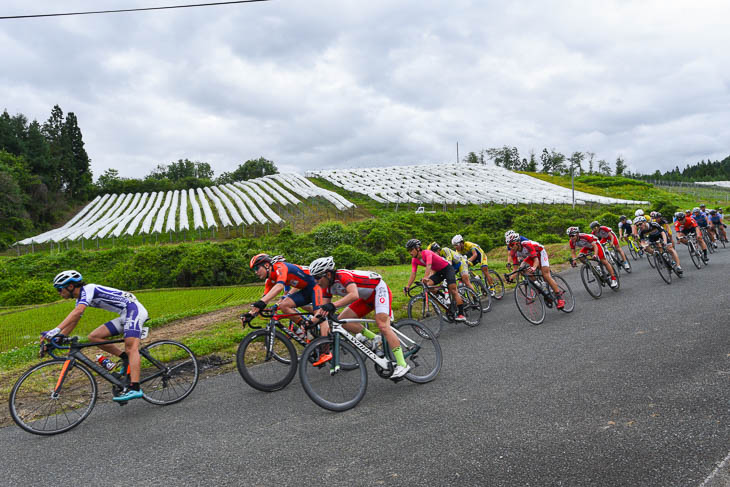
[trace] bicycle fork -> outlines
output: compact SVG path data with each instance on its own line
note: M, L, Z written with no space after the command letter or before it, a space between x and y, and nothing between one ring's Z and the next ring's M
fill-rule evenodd
M67 359L64 363L59 377L56 385L51 395L51 399L57 399L60 395L60 391L65 380L67 376L67 372L69 368L73 363L73 359Z

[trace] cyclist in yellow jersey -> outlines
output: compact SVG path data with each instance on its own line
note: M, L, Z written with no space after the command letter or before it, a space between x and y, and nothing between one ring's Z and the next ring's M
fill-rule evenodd
M442 257L454 267L456 273L460 275L460 280L468 287L476 292L470 280L468 264L464 256L447 247L442 247L436 242L432 242L427 248Z
M466 257L468 264L475 266L479 265L483 275L488 284L489 291L492 296L494 296L495 292L494 282L489 272L486 252L476 243L466 241L459 233L452 238L452 244L458 253Z

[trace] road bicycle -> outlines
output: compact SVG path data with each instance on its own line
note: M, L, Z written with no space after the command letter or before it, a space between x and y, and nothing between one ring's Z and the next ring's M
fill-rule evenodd
M610 274L602 262L591 253L579 255L576 259L570 259L571 263L578 261L582 263L580 271L581 280L587 292L595 299L601 298L603 287L607 286L614 291L618 291L620 287L620 279L618 272L614 271L616 277L617 285L614 289L610 287L611 278Z
M671 284L672 280L672 275L673 271L680 279L682 275L676 268L676 262L671 258L666 249L657 242L650 242L650 247L653 249L651 254L654 261L654 266L657 270L664 283Z
M602 245L606 254L611 256L612 260L611 262L613 266L615 262L615 264L618 269L617 273L622 272L631 273L633 269L631 263L629 259L623 259L620 252L616 246L610 245L611 248L609 252L608 248L609 244L607 243ZM628 266L624 266L625 263Z
M489 286L482 276L477 275L473 267L469 266L469 276L472 283L475 283L475 288L480 287L481 293L477 291L478 294L483 295L488 295L496 300L500 300L503 298L505 289L503 280L500 275L496 271L489 269L489 274L492 278L493 283L493 288L490 292Z
M310 337L314 338L319 336L319 325L304 317L312 316L306 313L276 314L277 306L260 310L259 316L269 319L266 325L260 329L248 333L240 343L236 353L236 362L239 373L246 383L258 390L265 392L272 392L282 389L288 385L296 374L298 363L298 355L295 343L303 348L311 341ZM304 327L300 334L281 323L281 319L290 319L296 316L303 317ZM260 327L252 325L253 315L247 313L240 316L243 327L256 328ZM352 357L344 362L346 367L355 367L355 361ZM312 357L314 362L320 357Z
M454 323L457 312L455 304L451 302L450 296L447 289L441 285L428 287L424 283L418 282L411 287L407 289L407 295L411 298L407 307L408 318L427 324L437 338L440 334L443 322ZM458 287L458 291L462 299L465 320L464 324L471 327L480 326L483 312L481 301L474 291L466 287ZM418 294L412 292L420 287Z
M723 237L723 235L720 229L719 228L719 224L713 226L709 228L710 232L714 235L715 241L717 244L719 241L718 247L719 249L719 244L721 244L723 248L726 248L727 239Z
M640 245L636 241L633 235L631 235L627 237L626 236L627 246L630 254L634 260L638 260L644 256L644 252Z
M713 244L712 239L709 233L708 228L709 227L703 227L705 228L701 228L702 233L702 237L706 245L707 250L708 249L709 253L714 254L716 250L715 246Z
M539 325L544 321L546 314L546 308L551 308L557 304L557 299L562 298L566 303L560 310L566 313L573 312L575 305L575 299L570 287L562 277L555 274L551 275L560 289L557 295L545 281L541 272L529 273L526 266L522 266L508 274L504 274L505 281L512 282L512 276L516 275L516 286L514 292L515 302L520 313L527 321L534 325Z
M49 355L53 359L33 366L19 378L12 389L9 399L10 412L13 420L24 430L37 435L53 435L67 431L79 425L91 413L99 395L97 383L92 372L97 374L112 385L111 395L117 397L129 386L130 380L128 363L122 362L121 372L110 371L84 355L81 350L89 347L124 342L123 338L100 342L79 343L78 338L59 335L40 345L40 356ZM183 344L170 340L159 340L140 348L141 369L140 386L144 393L143 400L158 405L169 405L181 401L193 391L199 378L199 367L195 354ZM68 350L67 356L60 356L61 350ZM125 405L126 401L117 404Z
M685 236L687 240L686 246L687 245L690 257L694 265L697 269L701 269L703 264L707 267L707 262L704 258L700 252L695 233L690 233Z
M375 347L370 342L363 342L348 332L342 325L349 322L374 323L375 320L358 318L338 320L330 314L327 318L331 327L329 336L320 337L309 343L302 353L299 370L301 383L307 395L320 407L333 411L344 411L355 407L363 398L367 390L368 374L364 359L372 361L376 372L380 377L390 379L395 367L395 359L385 337L380 334ZM412 319L404 319L392 324L391 328L399 339L404 358L411 369L403 377L391 380L398 382L404 378L410 381L421 384L430 382L435 379L439 372L442 364L441 348L435 335L428 327ZM319 355L325 349L332 353L332 359L319 366L313 365L312 358ZM356 357L356 367L346 369L341 362L343 357Z

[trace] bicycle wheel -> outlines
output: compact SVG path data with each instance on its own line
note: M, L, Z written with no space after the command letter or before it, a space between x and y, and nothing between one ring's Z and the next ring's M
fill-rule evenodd
M492 303L492 297L490 292L489 294L488 288L485 284L482 279L477 277L472 279L471 280L475 292L482 302L482 308L484 312L490 311ZM486 300L486 306L484 301Z
M463 301L464 307L463 305L464 315L467 321L463 322L468 326L473 327L480 326L483 312L483 310L481 302L478 296L469 288L464 287L458 290Z
M436 337L427 327L414 320L401 320L392 325L400 341L404 357L411 369L404 377L409 380L416 383L426 383L435 379L439 372L442 365L442 355L440 346Z
M500 274L490 269L489 273L493 280L495 293L493 297L497 300L501 300L503 298L505 290L504 283Z
M147 345L140 350L141 367L140 385L144 393L143 399L150 403L158 405L169 405L181 401L193 391L199 379L199 368L197 360L194 354L186 345L170 340L160 340Z
M637 250L632 243L629 243L627 246L630 254L631 256L634 260L638 260L639 256L638 257L638 252Z
M645 253L648 262L651 268L655 268L655 262L654 255L656 254L656 250L655 249L654 254Z
M575 299L571 289L567 282L559 275L552 275L552 276L561 292L561 297L565 302L565 304L561 311L568 313L572 312L575 307Z
M655 263L655 267L661 277L667 284L671 284L671 271L666 267L663 259L661 255L657 252L655 252L654 257Z
M431 297L426 304L425 296L422 294L412 297L408 304L407 312L408 318L426 324L437 338L440 334L444 320L441 310Z
M707 231L703 231L703 238L705 242L707 248L710 254L714 254L715 253L715 249L713 245L710 237Z
M617 251L619 250L614 249L612 253L613 253L613 256L614 260L621 271L623 271L627 273L631 273L632 272L632 268L629 260L627 259L625 260L621 258L621 254ZM624 267L624 263L628 263L628 268Z
M688 244L688 248L691 259L694 265L697 269L701 269L702 265L702 260L693 242L689 241Z
M524 279L515 286L514 296L516 304L521 315L533 325L540 325L545 319L546 310L542 295Z
M586 290L593 298L598 299L602 294L602 285L600 280L595 273L591 268L591 264L586 263L582 265L580 271L581 279Z
M341 368L335 372L331 372L332 363L328 362L320 366L314 366L312 363L322 350L333 350L334 344L332 335L318 338L308 344L303 351L299 371L300 380L306 394L320 407L334 411L344 411L356 406L364 396L367 388L368 375L362 356L342 337L339 342L339 349L340 353L354 358L358 366L351 370Z
M271 392L279 390L285 387L289 384L296 373L298 363L296 350L290 339L278 330L275 330L274 338L270 353L267 345L270 337L269 329L261 329L250 333L241 341L236 354L236 362L239 373L246 383L258 390L265 392Z
M19 427L28 432L39 435L52 435L67 431L78 425L89 415L95 404L97 397L97 384L90 371L78 363L66 369L64 383L58 395L54 395L54 390L67 361L60 359L41 363L32 367L21 376L15 384L10 394L9 403L11 417Z

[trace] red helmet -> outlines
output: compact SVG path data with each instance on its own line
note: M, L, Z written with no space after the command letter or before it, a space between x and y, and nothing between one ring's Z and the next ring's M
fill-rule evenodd
M266 263L271 263L271 257L267 254L263 253L255 255L251 260L250 263L250 268L254 269L253 268L258 265Z

